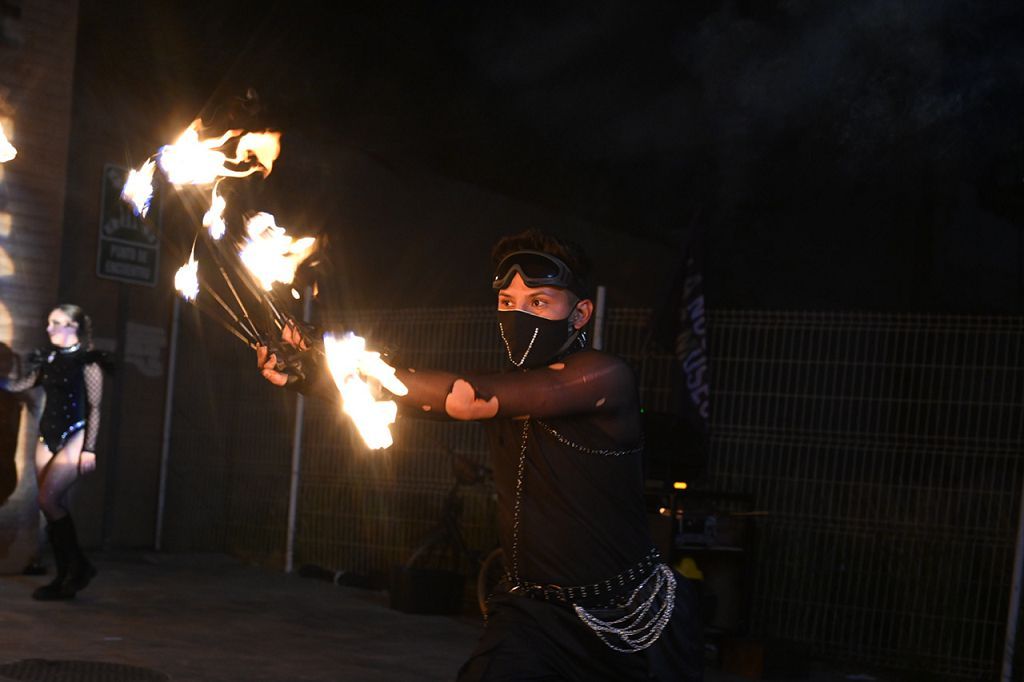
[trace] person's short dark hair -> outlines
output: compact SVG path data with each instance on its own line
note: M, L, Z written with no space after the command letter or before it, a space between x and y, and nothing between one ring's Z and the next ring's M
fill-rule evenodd
M526 250L543 252L559 259L571 270L577 283L574 293L583 298L593 298L591 278L591 261L582 247L578 243L560 238L535 228L531 228L521 232L500 238L491 249L492 270L496 268L505 257L514 252Z

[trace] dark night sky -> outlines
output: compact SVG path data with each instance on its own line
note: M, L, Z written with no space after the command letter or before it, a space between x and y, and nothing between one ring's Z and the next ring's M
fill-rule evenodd
M77 109L162 111L164 140L198 112L215 120L288 130L284 154L329 166L332 145L353 147L396 164L411 164L627 234L673 246L699 228L707 233L707 276L710 304L753 307L990 312L1020 312L1024 305L1021 269L1024 187L1024 3L862 0L839 3L808 3L779 0L681 2L493 3L341 3L329 18L318 3L137 3L82 0L79 68L99 75L78 80ZM134 162L146 156L154 142L153 117L122 117L89 134L116 136ZM241 109L238 97L249 86L260 95L260 109Z

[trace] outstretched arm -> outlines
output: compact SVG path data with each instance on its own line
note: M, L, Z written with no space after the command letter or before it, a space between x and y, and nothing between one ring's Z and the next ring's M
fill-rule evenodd
M595 413L613 413L635 404L635 381L631 368L615 357L594 351L583 351L545 367L515 372L471 376L425 370L401 369L395 374L409 389L409 395L395 398L407 406L427 412L440 412L457 420L479 420L497 417L530 417L542 418Z
M542 418L593 413L611 415L636 405L636 387L633 372L621 359L595 351L580 351L561 361L539 368L522 371L481 375L465 375L439 371L396 368L396 375L409 389L407 396L395 396L395 400L410 411L432 417L444 417L460 420L481 420L499 417L531 417ZM316 351L305 351L301 377L281 366L272 352L262 346L257 352L258 364L265 379L278 386L288 386L305 393L336 396L337 392L323 389L331 383L324 363L315 361ZM284 341L293 348L303 348L302 340L286 327Z
M28 366L27 371L23 374L19 374L13 377L8 377L0 378L0 390L15 393L24 391L34 387L38 384L40 377L40 368L39 370L40 359L34 351L29 357L27 362Z

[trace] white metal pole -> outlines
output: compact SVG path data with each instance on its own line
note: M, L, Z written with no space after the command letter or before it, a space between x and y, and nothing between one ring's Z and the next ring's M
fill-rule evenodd
M295 421L293 433L292 453L287 530L285 571L289 573L293 572L294 552L297 509L297 499L300 477L302 446L302 439L304 416L304 396L299 392L296 397ZM304 293L303 320L309 323L312 313L312 287L307 286Z
M170 440L172 427L172 412L175 384L177 351L180 320L180 299L179 295L174 295L168 356L167 377L163 422L163 430L161 448L157 510L154 546L157 551L161 551L162 545L163 525L166 496L166 484L168 465Z
M1015 556L1007 621L1003 660L1002 677L1003 682L1012 682L1014 661L1014 656L1020 608L1022 575L1024 571L1024 483L1022 483L1021 498L1019 512Z
M596 291L595 311L594 320L594 337L592 347L596 350L602 350L604 345L603 341L606 299L606 287L602 285L598 285Z

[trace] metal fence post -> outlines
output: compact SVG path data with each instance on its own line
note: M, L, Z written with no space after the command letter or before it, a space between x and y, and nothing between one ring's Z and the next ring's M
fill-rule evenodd
M594 337L592 347L596 350L602 350L604 346L604 325L606 310L606 287L600 284L596 289L596 296L594 320Z
M1002 677L1003 682L1012 682L1018 623L1019 619L1022 575L1024 571L1024 483L1022 488L1015 549L1015 553L1004 646Z
M302 448L302 439L304 416L304 398L303 394L296 394L295 422L293 434L287 529L285 571L290 574L293 570L297 507L297 499L300 476ZM307 286L304 293L303 312L303 320L309 323L312 313L312 288Z
M163 526L166 497L166 485L172 424L173 403L175 387L177 348L180 318L180 299L176 294L173 301L171 330L168 355L167 378L163 419L163 430L161 447L156 524L154 544L155 550L160 551L162 547Z

